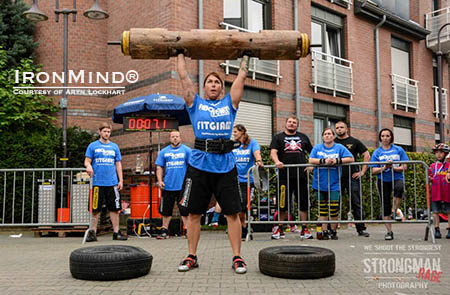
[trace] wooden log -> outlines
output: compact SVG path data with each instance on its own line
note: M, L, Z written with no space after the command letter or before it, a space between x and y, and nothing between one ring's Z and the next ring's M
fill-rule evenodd
M257 33L241 32L237 30L202 30L180 31L169 31L166 29L157 28L155 29L133 28L128 31L123 32L121 43L122 51L125 55L130 56L134 59L167 59L177 55L177 50L184 50L185 56L195 59L212 60L234 60L243 56L244 52L252 57L256 57L262 60L295 60L307 56L310 51L310 47L308 35L297 31L279 30L263 30Z

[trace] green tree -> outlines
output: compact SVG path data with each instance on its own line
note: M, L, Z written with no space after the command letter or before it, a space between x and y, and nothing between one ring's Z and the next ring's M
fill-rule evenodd
M13 0L0 0L0 46L6 50L6 67L11 68L16 66L25 58L33 58L33 52L37 45L37 44L33 39L33 24L23 17L22 13L29 8L23 0L11 1Z
M13 68L8 67L7 56L6 51L0 48L0 133L7 130L32 129L38 129L47 127L54 120L54 115L58 109L53 103L53 99L42 95L22 94L14 94L14 86L33 86L30 84L15 84L14 77L17 70L19 73L28 72L38 73L41 69L34 65L31 59L23 59Z

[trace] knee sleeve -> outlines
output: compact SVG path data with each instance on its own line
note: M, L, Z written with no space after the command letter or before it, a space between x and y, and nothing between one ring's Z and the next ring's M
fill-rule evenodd
M339 209L339 202L337 201L331 201L330 204L330 217L338 217Z
M319 216L324 217L328 217L328 213L329 209L328 206L328 202L324 200L320 200L319 203Z

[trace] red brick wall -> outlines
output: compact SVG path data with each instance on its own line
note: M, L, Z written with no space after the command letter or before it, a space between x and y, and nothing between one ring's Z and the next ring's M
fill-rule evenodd
M114 107L131 98L152 93L170 93L182 96L183 90L177 77L175 59L163 60L136 60L123 56L118 46L107 46L106 41L119 41L122 32L131 28L166 28L170 30L189 30L198 28L198 1L176 0L100 1L101 7L111 15L107 20L95 21L87 19L81 14L92 5L92 0L77 0L78 15L76 24L69 20L69 69L105 72L136 70L139 74L139 81L165 75L169 78L128 92L122 95L109 98L69 96L69 124L96 131L99 122L112 120L109 116ZM313 135L313 101L324 101L364 110L349 112L348 118L352 126L366 126L352 128L351 133L374 148L377 140L375 52L374 33L375 23L354 15L353 7L349 10L325 0L298 1L299 13L299 31L311 34L311 3L325 7L345 17L345 58L353 62L354 80L354 93L353 100L321 93L315 93L310 86L312 73L310 56L299 61L300 96L304 98L300 104L301 116L300 129L309 135ZM392 114L416 118L415 133L433 135L435 119L433 115L432 70L432 52L426 48L424 40L418 41L382 25L380 29L380 47L382 126L392 128L393 124ZM415 114L402 111L394 111L391 102L391 35L411 41L411 78L419 81L419 113ZM46 72L62 71L63 22L54 23L54 1L39 1L39 8L49 16L49 21L37 24L35 37L41 43L35 53ZM295 112L295 96L294 61L282 61L280 85L267 81L247 79L248 86L276 92L273 102L273 123L275 132L283 131L286 115ZM292 30L294 26L293 0L273 0L272 22L274 30ZM203 29L220 29L219 24L223 19L223 3L219 0L203 0ZM149 133L119 134L111 139L126 151L138 147L149 146ZM410 13L412 19L423 26L424 22L423 15L431 9L430 1L411 1ZM232 82L236 76L231 74L227 76L219 65L222 61L204 61L204 73L215 71L221 74L225 81ZM432 145L434 140L417 136L414 143L419 150ZM198 61L187 60L188 70L195 82L198 75ZM193 143L192 127L181 127L185 143ZM124 155L124 168L130 168L135 165L136 153ZM444 65L444 87L449 88L448 64ZM72 0L65 0L60 3L61 8L72 8ZM167 142L167 133L161 135L162 142ZM157 134L153 134L153 143L158 143ZM114 124L114 130L121 130L121 125ZM144 158L148 153L140 151Z

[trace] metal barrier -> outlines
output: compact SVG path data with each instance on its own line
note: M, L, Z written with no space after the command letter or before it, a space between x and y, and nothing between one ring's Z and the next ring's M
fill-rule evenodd
M292 220L280 221L276 214L280 209L280 178L279 171L275 165L264 165L269 183L268 191L256 190L252 198L248 193L248 213L247 217L248 231L247 240L252 239L251 230L252 225L261 224L270 224L274 225L281 224L286 225L338 223L399 223L397 220L383 220L383 191L375 192L378 176L372 173L371 165L386 165L386 162L355 162L347 164L343 164L338 174L339 178L339 205L338 220L318 220L319 203L313 193L312 187L312 168L317 169L320 180L320 173L328 173L328 188L326 192L330 195L330 170L337 166L323 166L308 164L284 165L287 182L285 190L288 195L293 184L297 195L286 197L288 215L293 216ZM426 223L425 241L430 231L433 244L434 242L434 230L430 213L430 197L429 186L428 165L422 161L394 161L392 165L403 164L408 164L407 172L403 171L403 195L401 207L406 216L401 223ZM347 194L342 193L342 169L348 169L349 175L352 175L351 170L352 165L361 168L364 164L369 166L359 183L359 201L361 205L360 212L361 220L350 220L346 217L348 212L352 212L352 178L349 179ZM300 214L300 169L306 169L307 192L308 200L307 220L303 221L299 220ZM250 191L250 175L256 166L253 166L248 172L248 191ZM418 195L418 188L424 188L423 195ZM392 194L394 189L394 180L392 184ZM383 184L383 172L380 178ZM363 210L364 206L371 210ZM320 193L321 186L319 184L318 188ZM394 172L391 168L393 180ZM294 179L297 183L290 183ZM330 210L328 210L328 219L330 215ZM348 203L343 201L348 198ZM424 209L421 217L421 209ZM297 174L292 177L292 173ZM422 204L422 208L417 205Z
M30 168L28 169L0 169L0 226L62 226L89 225L90 220L89 209L89 192L90 180L84 173L86 168Z

